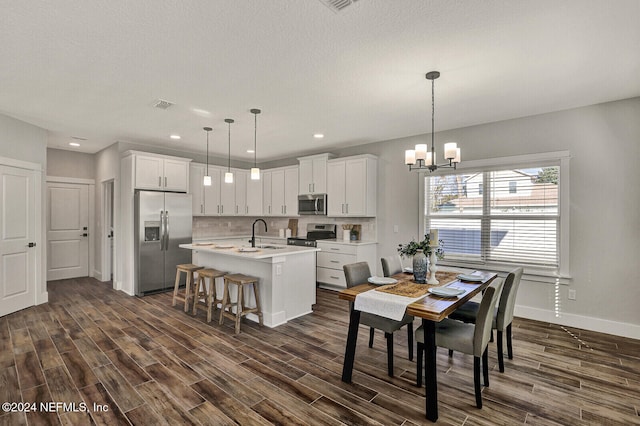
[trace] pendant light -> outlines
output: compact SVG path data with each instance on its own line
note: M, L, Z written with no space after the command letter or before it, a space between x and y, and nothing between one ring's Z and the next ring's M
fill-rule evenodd
M207 132L206 155L206 173L203 180L203 185L206 186L210 186L212 185L212 181L211 177L208 172L209 152L209 132L214 129L210 127L206 127L202 128Z
M250 172L250 176L252 180L260 180L260 170L257 166L256 160L257 134L257 115L261 113L261 109L254 109L256 108L250 110L251 113L254 114L254 166Z
M427 144L416 144L414 150L405 150L405 164L409 166L409 170L425 171L427 170L431 172L435 171L439 168L451 168L456 169L457 164L460 163L461 157L460 149L455 142L444 143L444 158L449 162L440 165L436 164L437 159L434 142L434 114L435 110L434 97L434 80L440 77L440 72L436 71L432 71L426 74L426 79L431 80L432 90L431 142L431 151L427 151Z
M230 126L231 128L231 123L234 123L234 120L228 118L224 120L228 125L228 170L225 174L224 179L225 183L233 183L234 179L233 178L233 174L230 170L230 147L231 133Z

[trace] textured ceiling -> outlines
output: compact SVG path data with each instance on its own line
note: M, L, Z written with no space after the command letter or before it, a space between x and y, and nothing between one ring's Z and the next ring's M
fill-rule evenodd
M258 161L430 132L430 87L423 74L436 69L443 74L436 82L436 131L565 109L640 95L640 1L544 0L473 1L459 0L360 0L336 14L317 0L115 0L103 1L39 0L0 0L0 112L50 130L49 147L68 149L72 136L84 138L80 152L95 152L119 140L203 153L206 126L213 126L211 150L214 155L227 155L227 131L224 118L233 118L231 155L239 161L254 158L245 151L253 145L253 107L264 110L258 118ZM151 107L158 98L176 103L166 111ZM321 141L311 137L317 131L327 136ZM180 142L168 139L173 132L182 136Z

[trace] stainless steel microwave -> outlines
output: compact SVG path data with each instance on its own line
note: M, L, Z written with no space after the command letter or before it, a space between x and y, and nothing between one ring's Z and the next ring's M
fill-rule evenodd
M327 215L327 194L308 194L304 195L298 195L298 211L299 215Z

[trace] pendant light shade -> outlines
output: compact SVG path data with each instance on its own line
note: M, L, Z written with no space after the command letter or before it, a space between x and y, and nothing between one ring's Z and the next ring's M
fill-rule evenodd
M231 123L234 123L234 120L229 118L224 120L228 125L228 171L225 173L224 180L225 183L233 183L234 179L233 174L230 170L230 155L231 137L231 133L230 126L231 128Z
M254 166L251 170L250 175L251 180L260 180L260 170L257 166L256 158L257 144L257 115L261 113L261 109L254 109L256 108L250 110L251 113L254 114Z
M210 127L204 127L203 130L207 131L206 154L206 173L203 180L203 185L206 186L210 186L212 185L212 181L211 177L208 172L209 149L209 132L213 129Z

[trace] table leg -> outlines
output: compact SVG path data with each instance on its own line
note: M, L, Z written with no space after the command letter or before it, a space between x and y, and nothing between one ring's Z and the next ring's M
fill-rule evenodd
M426 396L426 418L434 422L438 419L437 379L436 372L436 355L435 332L435 322L426 319L422 319L422 326L424 331L425 353L425 384L426 388L425 392Z
M360 311L356 310L351 307L350 312L350 320L343 366L342 381L347 383L351 383L355 354L357 337L360 318Z

